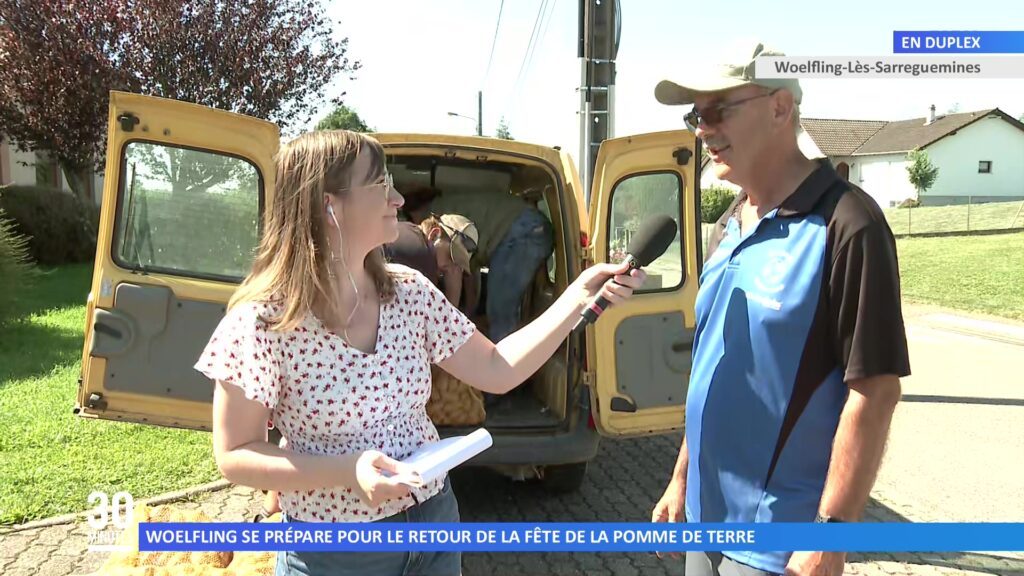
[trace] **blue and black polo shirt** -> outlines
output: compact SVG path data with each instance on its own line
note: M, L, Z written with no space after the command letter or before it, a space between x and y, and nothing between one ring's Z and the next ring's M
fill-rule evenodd
M902 316L895 240L881 210L872 198L840 177L826 160L777 208L767 213L746 236L741 231L738 215L745 197L742 193L720 219L710 239L696 304L697 325L686 411L686 431L689 459L685 513L689 522L812 522L816 517L830 461L832 445L851 380L886 374L909 375L908 351ZM783 573L789 553L729 552L725 555L739 562L770 572Z

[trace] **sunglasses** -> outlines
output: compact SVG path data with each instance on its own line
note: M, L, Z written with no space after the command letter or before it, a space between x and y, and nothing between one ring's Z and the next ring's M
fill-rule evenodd
M471 256L477 251L477 243L470 237L463 232L454 229L443 223L437 215L432 215L437 221L440 227L448 234L449 238L450 249L453 261L455 261L453 249L451 246L455 238L459 238L463 246Z
M772 91L734 101L721 103L709 106L702 110L698 110L695 105L684 117L684 121L687 128L692 131L696 131L698 125L702 123L706 126L714 126L720 124L724 118L724 112L729 109L733 108L754 100L775 94L779 89L777 88Z

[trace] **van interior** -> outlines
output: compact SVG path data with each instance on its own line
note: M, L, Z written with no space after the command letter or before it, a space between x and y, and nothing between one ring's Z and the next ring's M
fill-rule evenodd
M563 185L550 167L539 161L510 156L497 158L462 158L452 155L449 148L435 148L389 156L388 164L398 191L416 186L430 186L454 198L463 195L514 195L537 209L551 221L554 235L553 252L536 271L532 282L523 296L519 327L536 318L554 302L567 286L567 240L579 234L565 229L566 221L561 215L573 206L575 201L561 193ZM570 349L564 344L541 369L517 388L502 396L486 407L486 421L481 425L491 429L537 430L561 426L566 421ZM481 267L481 286L479 307L471 311L464 310L483 332L487 334L487 269L485 261ZM474 215L464 214L472 220Z

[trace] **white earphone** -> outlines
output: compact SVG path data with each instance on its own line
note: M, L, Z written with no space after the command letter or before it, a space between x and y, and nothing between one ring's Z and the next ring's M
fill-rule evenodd
M343 333L345 340L350 342L347 332L348 327L356 313L361 303L361 297L360 293L345 259L344 242L344 237L341 233L341 228L332 205L329 201L327 204L327 211L331 218L339 234L339 249L341 253L340 260L346 271L350 283L355 294L355 304L347 319L343 329ZM331 260L334 261L335 259L332 249L331 254Z

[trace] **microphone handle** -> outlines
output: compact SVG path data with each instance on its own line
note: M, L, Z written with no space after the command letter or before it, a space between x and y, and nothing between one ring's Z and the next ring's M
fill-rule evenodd
M594 323L607 307L609 305L609 301L603 296L599 296L598 298L581 312L582 317L589 323Z
M589 305L581 312L581 316L577 323L571 331L574 335L585 328L587 324L591 324L597 321L602 312L608 307L609 301L603 296L599 296L596 300ZM629 264L630 270L641 268L636 259L631 255L627 255L626 260Z
M587 306L582 312L577 324L573 328L572 333L575 334L584 329L589 324L596 322L601 313L606 309L609 303L607 299L600 295L596 300Z

